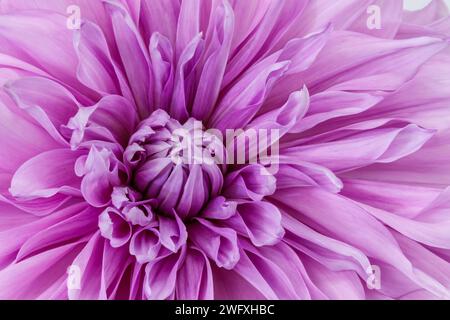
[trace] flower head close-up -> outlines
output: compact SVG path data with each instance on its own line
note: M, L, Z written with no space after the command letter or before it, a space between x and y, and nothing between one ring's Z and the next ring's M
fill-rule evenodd
M450 14L445 1L434 0L417 10L407 10L399 0L0 0L0 299L80 300L307 300L450 299Z

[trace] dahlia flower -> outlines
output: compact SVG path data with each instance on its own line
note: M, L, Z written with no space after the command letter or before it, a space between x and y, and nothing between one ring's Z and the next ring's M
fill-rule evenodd
M420 11L403 12L402 1L359 0L1 0L0 7L0 299L446 299L450 297L450 19L444 2L436 0ZM266 132L265 146L252 156L251 132ZM238 133L226 140L229 131Z

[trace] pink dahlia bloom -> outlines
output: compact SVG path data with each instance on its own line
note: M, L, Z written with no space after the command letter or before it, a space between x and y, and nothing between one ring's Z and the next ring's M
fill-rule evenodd
M0 298L60 299L450 299L450 49L450 19L443 2L436 0L420 12L403 12L402 1L366 0L85 0L1 0L0 11ZM242 130L236 140L251 131L271 131L266 159L246 157L242 163L227 161L240 151L219 139L229 129ZM275 171L266 160L272 159L275 144L279 162ZM190 156L191 147L202 154L202 161ZM250 154L250 143L242 148Z

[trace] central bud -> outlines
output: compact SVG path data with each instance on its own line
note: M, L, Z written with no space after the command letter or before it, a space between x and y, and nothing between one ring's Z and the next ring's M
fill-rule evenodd
M130 187L139 194L141 199L153 199L155 208L163 214L168 215L176 214L182 219L193 217L206 205L209 200L219 195L223 184L223 177L225 150L222 141L213 134L203 130L202 124L194 119L190 119L183 125L171 117L163 110L157 110L149 117L140 123L135 133L130 139L129 144L124 153L124 161L131 170L132 174Z
M275 192L276 179L261 164L251 164L240 166L230 166L231 172L225 172L227 160L231 159L231 150L228 156L219 131L205 130L199 121L191 118L182 125L162 110L157 110L137 126L126 147L115 152L93 147L89 155L79 160L77 172L90 182L94 177L101 182L96 187L104 187L104 193L111 197L107 201L101 197L96 203L106 203L105 208L99 217L99 229L102 236L109 240L111 246L115 248L128 246L129 252L141 264L147 263L146 270L147 276L159 275L158 269L176 270L178 262L186 258L187 252L198 251L213 262L220 268L233 269L239 261L241 253L239 245L240 237L246 237L257 246L272 245L281 239L284 233L281 223L281 214L276 207L263 199ZM87 195L96 192L93 188Z

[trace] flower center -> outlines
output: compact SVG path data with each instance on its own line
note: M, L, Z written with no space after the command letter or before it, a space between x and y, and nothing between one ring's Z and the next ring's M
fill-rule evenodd
M138 125L125 146L97 139L99 135L91 134L90 130L96 134L98 127L75 126L76 118L71 126L81 142L80 146L89 146L90 152L77 160L75 171L82 178L81 189L86 201L95 207L105 208L99 217L99 228L102 236L109 240L112 247L117 248L127 246L131 255L135 256L139 263L153 263L174 254L181 260L187 248L199 250L219 267L233 269L240 257L238 242L239 237L247 237L257 246L271 245L279 240L284 231L281 225L281 213L263 198L275 192L276 179L261 164L249 164L230 167L235 170L227 173L227 153L219 134L203 130L201 123L192 118L182 125L162 110L157 110ZM83 139L89 135L96 138L87 142Z
M223 183L223 168L221 165L225 149L221 141L211 134L204 132L200 123L192 118L183 125L168 116L166 112L159 110L153 113L150 117L140 123L136 132L131 138L129 144L124 153L124 162L131 169L132 175L130 183L130 187L139 194L138 200L147 199L154 199L153 204L161 214L170 215L177 214L182 220L195 216L211 198L215 197L220 193Z

